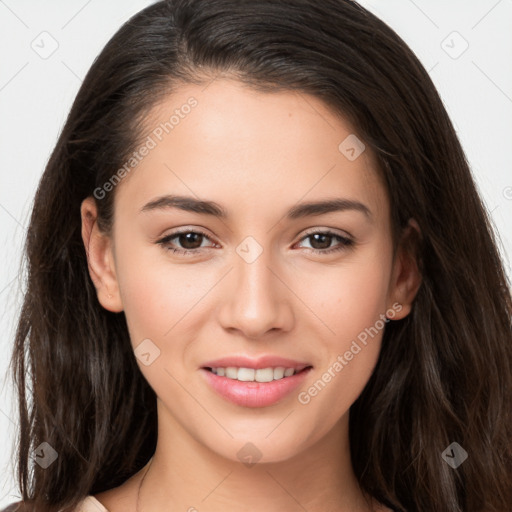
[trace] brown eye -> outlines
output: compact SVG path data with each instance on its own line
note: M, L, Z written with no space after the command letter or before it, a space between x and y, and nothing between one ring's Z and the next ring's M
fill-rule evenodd
M354 241L353 240L330 231L318 231L306 235L302 240L310 240L310 249L314 252L321 254L328 254L334 252L343 250L353 245ZM332 241L339 241L338 245L331 247Z
M308 236L312 240L311 245L314 249L326 249L330 248L332 241L334 237L332 235L321 233L318 233Z
M194 232L189 232L187 233L183 233L176 236L176 237L180 244L184 249L196 249L200 247L203 236L202 234ZM199 239L199 246L197 243Z
M172 233L157 241L157 243L163 246L167 250L177 253L187 254L198 253L203 248L207 248L201 244L205 239L210 240L208 236L203 232L191 230ZM174 246L178 244L178 248Z

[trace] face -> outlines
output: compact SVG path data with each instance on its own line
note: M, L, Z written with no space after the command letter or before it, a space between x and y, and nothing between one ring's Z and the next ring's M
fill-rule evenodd
M315 97L292 92L260 93L228 79L219 79L207 86L185 85L155 108L147 117L146 151L141 150L136 164L115 188L114 224L110 239L83 223L91 270L101 304L111 311L124 311L140 370L158 396L160 426L185 433L203 446L228 459L238 460L240 447L250 441L260 450L262 462L285 460L314 445L347 419L349 408L363 390L377 362L387 317L396 320L407 316L418 282L400 249L393 260L389 202L369 148L364 149L350 125ZM94 217L94 202L88 199L82 206L83 218ZM331 202L315 208L306 204Z

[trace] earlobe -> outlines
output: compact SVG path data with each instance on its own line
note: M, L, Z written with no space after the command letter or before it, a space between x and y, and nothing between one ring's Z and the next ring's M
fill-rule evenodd
M115 269L111 238L100 230L97 221L97 209L95 201L93 197L88 197L81 203L82 237L87 257L89 274L94 284L100 304L106 309L113 312L119 312L123 310Z
M417 222L411 218L401 237L395 260L392 277L390 298L392 303L400 303L401 307L394 317L395 320L405 318L411 311L414 300L421 285L422 279L419 262L419 246L421 238L421 231Z

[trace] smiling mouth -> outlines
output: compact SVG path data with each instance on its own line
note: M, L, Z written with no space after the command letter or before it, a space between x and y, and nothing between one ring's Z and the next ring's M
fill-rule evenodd
M242 367L205 367L205 369L220 377L224 377L242 382L251 382L266 383L287 378L300 373L307 371L313 367L311 366L306 366L300 369L281 367L270 367L257 369Z

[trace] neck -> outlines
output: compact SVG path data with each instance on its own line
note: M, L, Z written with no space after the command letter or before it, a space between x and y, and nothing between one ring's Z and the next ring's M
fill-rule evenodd
M318 442L288 460L276 462L249 465L222 457L194 439L166 414L159 410L159 434L155 454L144 469L138 496L138 512L169 509L196 512L252 509L256 503L259 510L270 512L283 511L333 512L354 511L366 512L372 510L359 487L351 466L348 432L348 414Z

